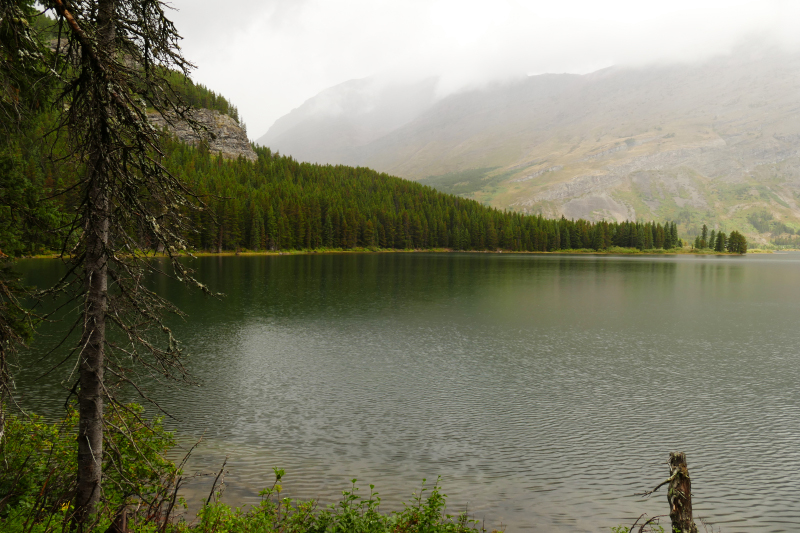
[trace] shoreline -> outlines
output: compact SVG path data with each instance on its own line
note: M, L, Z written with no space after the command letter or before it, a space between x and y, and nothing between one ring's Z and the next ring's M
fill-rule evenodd
M641 250L630 248L619 248L615 247L604 250L578 249L547 251L465 250L458 250L447 248L408 249L391 249L369 248L292 250L270 251L225 251L221 252L201 251L182 252L176 255L190 257L217 257L252 256L316 255L392 253L459 253L492 254L564 255L640 255L644 256L685 255L708 256L741 256L749 254L772 254L778 252L800 251L800 250L775 250L753 249L744 254L706 250L686 249L688 248L667 250L661 249ZM57 259L61 257L58 253L18 257L14 259ZM145 258L161 258L168 256L163 253L148 253L139 256Z

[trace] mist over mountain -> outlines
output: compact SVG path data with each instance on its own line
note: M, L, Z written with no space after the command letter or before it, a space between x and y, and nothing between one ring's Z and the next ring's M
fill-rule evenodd
M358 160L360 148L395 131L431 107L435 100L436 80L432 78L412 83L400 83L368 78L348 81L325 90L296 109L277 120L267 133L257 140L257 144L272 147L301 161L320 163L334 163L349 164Z
M275 123L258 142L306 161L360 165L415 180L498 207L549 215L592 219L677 219L688 233L707 220L726 230L737 229L759 234L751 220L756 215L798 227L800 191L800 55L772 49L743 50L702 63L609 68L586 75L544 74L459 92L436 100L436 80L370 89L372 80L355 80L324 91Z

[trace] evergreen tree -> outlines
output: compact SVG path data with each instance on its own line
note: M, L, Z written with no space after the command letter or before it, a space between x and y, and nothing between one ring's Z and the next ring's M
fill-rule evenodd
M727 248L729 252L743 254L747 253L747 243L746 238L742 234L737 231L732 231L728 239L728 244Z
M726 251L726 247L727 243L726 234L721 231L717 234L715 246L715 251L722 252Z
M276 250L279 246L278 226L277 225L274 211L271 205L269 204L266 217L265 230L267 239L267 245L270 250Z
M323 231L323 247L329 248L333 246L334 238L334 230L332 220L329 211L325 217L325 221Z
M653 236L653 232L652 225L648 223L644 225L644 238L643 249L652 249L654 240Z
M645 245L644 228L642 224L637 224L636 235L637 233L636 244L636 248L640 250L644 249Z
M161 164L163 135L150 126L146 113L149 107L165 116L188 120L186 103L175 92L164 74L173 70L187 76L189 67L176 45L180 39L160 0L133 0L122 3L111 0L69 2L54 0L44 2L44 7L55 11L68 41L62 60L43 64L58 87L54 108L58 114L54 150L63 137L65 158L76 168L71 186L76 202L71 225L77 240L70 249L72 295L82 308L76 324L81 334L75 350L79 378L76 385L79 419L74 525L78 531L86 530L102 494L102 467L105 405L114 387L107 386L106 371L117 381L130 382L130 362L140 362L139 368L180 379L186 376L180 360L180 349L160 313L175 309L143 285L144 274L156 267L137 252L149 244L169 255L176 277L194 283L191 272L178 260L178 251L185 248L189 217L185 214L195 205L190 190ZM109 341L106 328L116 327L123 342ZM155 342L155 334L163 335L163 347Z
M262 236L262 231L264 218L259 207L257 205L252 212L251 218L250 241L250 249L257 251L261 248Z

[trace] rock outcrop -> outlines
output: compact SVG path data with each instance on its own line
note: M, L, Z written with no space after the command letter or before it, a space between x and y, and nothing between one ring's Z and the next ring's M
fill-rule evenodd
M175 121L173 125L169 125L165 119L157 112L147 113L152 124L159 128L165 127L184 143L196 145L204 138L208 144L210 153L220 153L226 159L235 159L241 156L251 161L255 161L257 157L252 148L246 133L233 118L215 111L206 109L198 109L193 112L193 118L207 129L208 134L194 131L185 120Z

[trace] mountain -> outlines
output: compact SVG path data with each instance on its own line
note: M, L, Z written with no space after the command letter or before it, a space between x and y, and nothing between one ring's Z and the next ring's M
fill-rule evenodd
M434 103L436 79L428 79L413 83L398 83L369 78L346 82L326 90L275 122L268 132L257 140L257 144L272 147L301 161L316 163L326 163L349 164L359 159L358 149L400 128Z
M404 90L387 91L378 108L397 110L391 122L371 108L358 89L366 80L352 81L319 94L277 122L259 142L309 161L361 165L422 182L499 208L571 218L604 219L676 219L690 236L706 221L725 231L740 230L764 240L800 226L800 55L767 49L742 50L701 63L609 68L586 75L546 74L459 92L440 99L416 98L415 104L402 106ZM332 108L321 103L332 98L348 104L339 106L335 115L318 110ZM435 95L435 84L429 80L425 90Z

